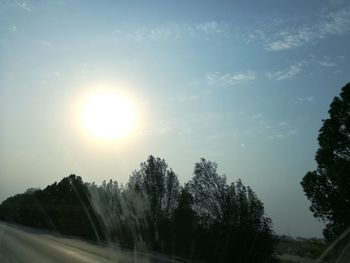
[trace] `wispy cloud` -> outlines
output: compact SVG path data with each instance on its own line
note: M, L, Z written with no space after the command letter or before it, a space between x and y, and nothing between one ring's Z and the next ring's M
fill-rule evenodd
M193 128L184 128L180 130L177 134L181 136L184 136L192 134L193 130Z
M269 136L270 139L283 139L291 137L297 135L298 133L296 129L291 129L283 133L277 133Z
M169 121L161 120L157 120L159 121L154 121L147 123L147 128L145 128L142 132L142 133L151 134L164 135L169 133L173 131L174 129L174 128L173 124Z
M299 25L291 26L285 25L286 21L282 23L278 23L277 27L284 27L280 31L275 25L269 26L263 24L262 28L249 33L246 38L246 43L259 39L263 42L266 50L271 51L278 51L292 49L316 42L327 37L337 35L342 35L350 32L350 6L335 11L324 15L320 15L318 21L306 23Z
M328 61L320 61L320 65L326 67L335 67L336 65L336 63Z
M251 137L252 136L258 136L271 139L283 139L291 137L298 134L298 130L285 120L275 121L272 120L266 116L260 113L255 114L250 116L252 121L249 129L245 130L242 135Z
M242 136L260 136L263 134L264 134L272 128L266 119L266 117L262 113L256 113L256 114L248 116L248 114L245 119L248 120L250 128L249 126L249 128L242 131Z
M8 28L8 30L15 33L16 31L17 33L17 29L18 30L16 25L9 25Z
M40 40L39 43L40 45L46 48L54 48L54 46L52 42L45 40Z
M15 7L17 7L27 12L31 12L31 9L25 1L13 1L12 4Z
M269 72L265 74L268 79L273 80L279 80L277 81L283 80L290 79L294 77L295 75L299 74L302 70L303 63L299 62L289 66L288 68L278 71L273 72Z
M320 65L324 67L334 67L338 65L334 62L334 60L333 62L329 56L324 56L319 62Z
M263 118L263 115L259 113L254 115L253 114L252 119L257 120L258 119L259 120Z
M198 96L194 95L189 95L191 96L182 96L177 99L181 102L190 101L192 101L197 100Z
M310 96L306 97L300 97L296 99L295 104L303 103L307 102L309 103L314 101L314 97Z
M206 34L218 34L227 33L228 31L228 27L226 24L220 23L213 21L209 21L211 22L207 22L196 24L195 23L194 27L197 31L202 32Z
M206 21L208 22L188 24L190 23L174 24L170 24L162 26L156 27L142 27L134 29L116 29L113 34L113 38L116 42L122 39L129 39L137 42L146 41L159 41L171 39L178 39L186 37L194 38L204 36L208 37L209 36L225 34L229 33L229 27L227 24L214 21Z
M164 134L169 132L173 130L173 127L170 125L166 125L168 126L161 127L158 129L158 133L160 134Z
M285 126L283 127L288 126L288 123L284 121L280 121L279 124L281 126Z
M44 74L44 75L40 81L39 80L39 84L43 86L47 86L49 84L54 82L63 77L61 73L57 71L54 71L47 74Z
M270 51L277 51L295 48L303 45L313 40L318 38L320 36L311 28L307 27L303 27L301 28L293 29L289 29L278 32L273 38L274 39L268 39L266 42L266 49Z
M62 77L62 74L60 72L56 71L52 73L53 75L54 76L58 78Z
M244 72L228 73L212 72L206 74L206 80L208 85L213 86L221 86L225 87L229 86L233 86L237 84L240 84L247 81L251 81L256 79L256 75L254 71L250 70L248 70Z

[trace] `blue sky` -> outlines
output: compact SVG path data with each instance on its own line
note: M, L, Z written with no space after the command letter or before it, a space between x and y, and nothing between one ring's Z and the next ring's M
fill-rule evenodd
M275 232L300 236L321 236L322 224L313 218L299 183L307 171L315 168L314 155L317 149L317 134L332 99L350 79L350 5L348 1L335 0L295 1L75 1L19 1L1 0L0 5L0 138L0 200L31 187L43 187L71 173L79 174L86 181L100 182L105 179L113 178L125 183L132 171L151 154L165 158L183 183L191 178L195 162L204 157L219 164L219 172L226 175L229 182L241 179L255 191L265 204L266 213L273 219ZM102 144L83 136L74 116L77 102L84 92L92 87L102 88L109 85L129 94L142 116L134 136L126 140Z

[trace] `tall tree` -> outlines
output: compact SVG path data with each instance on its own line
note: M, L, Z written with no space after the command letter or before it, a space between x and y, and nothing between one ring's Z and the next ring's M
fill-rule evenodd
M195 215L198 220L195 233L196 237L195 256L199 259L205 259L206 262L240 262L266 262L273 258L273 251L274 241L271 220L265 216L263 203L258 198L251 188L244 186L240 179L230 185L226 185L226 177L217 173L217 164L202 158L199 162L195 164L194 175L185 188L191 196L191 202Z
M140 169L133 172L133 173L129 180L128 189L137 192L146 200L149 207L148 224L152 242L153 249L158 250L163 250L167 242L163 242L168 236L168 230L170 226L170 223L173 218L174 210L176 209L180 192L180 185L176 175L168 166L164 159L156 158L151 155L148 157L147 161L140 164Z
M180 191L180 185L176 174L171 169L167 170L168 166L164 159L156 158L151 155L148 158L146 162L142 162L139 170L134 171L132 175L129 179L128 188L132 188L146 198L150 206L153 216L153 218L156 222L164 218L170 219L174 211L177 206L178 198Z
M174 216L174 223L173 223L175 242L175 252L178 256L186 258L192 258L195 246L195 236L197 220L195 213L192 208L193 201L191 195L188 191L188 187L184 187L181 191L177 208L175 209Z
M323 120L323 124L319 132L318 140L320 148L317 151L315 159L317 163L317 169L309 172L305 175L301 183L304 191L307 197L311 202L310 209L315 216L323 220L326 224L324 231L324 236L329 240L333 240L350 225L350 82L342 88L339 98L335 97L330 105L329 114L329 119Z
M194 171L194 175L192 179L188 184L189 190L193 197L194 208L197 213L201 219L207 221L206 223L211 223L211 221L216 221L221 222L223 219L223 206L225 197L226 187L226 177L218 174L217 171L217 164L214 162L208 161L202 157L199 162L195 164Z

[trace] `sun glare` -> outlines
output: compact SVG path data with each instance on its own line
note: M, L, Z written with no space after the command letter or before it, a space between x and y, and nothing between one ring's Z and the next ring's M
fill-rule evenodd
M124 97L118 94L111 92L103 93L93 95L88 97L83 106L82 113L82 120L85 127L91 134L101 139L116 139L126 135L130 132L133 127L135 119L134 112L128 100Z

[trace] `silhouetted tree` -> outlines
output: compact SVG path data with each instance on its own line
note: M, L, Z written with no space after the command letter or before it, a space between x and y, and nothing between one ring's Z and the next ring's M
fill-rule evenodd
M89 200L89 194L80 176L71 175L64 178L59 182L48 186L43 190L29 190L22 194L16 195L5 200L0 207L0 215L3 220L10 221L33 227L39 227L58 230L63 233L79 236L90 239L98 239L99 235L102 233L98 218L91 206Z
M170 227L174 211L177 206L178 198L180 191L180 186L176 174L171 169L167 170L168 166L164 159L156 158L151 155L148 157L147 161L140 164L140 169L133 172L133 173L129 180L128 188L138 193L145 198L149 206L148 222L149 232L151 234L152 246L154 250L165 250L170 241L167 239L171 236Z
M270 219L265 216L263 203L257 197L250 187L246 187L240 180L230 185L226 185L226 177L217 173L217 164L206 160L202 158L199 162L195 164L194 175L192 179L187 186L193 200L193 208L199 221L196 231L196 248L195 255L198 259L202 258L209 262L266 262L273 258L274 238Z
M94 210L99 214L102 221L108 233L108 238L115 241L114 238L117 234L116 231L116 227L120 225L118 221L122 210L121 205L121 190L117 182L110 180L109 182L103 181L101 186L97 186L96 184L87 184L87 188L89 192L90 200L89 200Z
M192 208L193 204L193 198L186 187L181 190L178 205L174 212L174 221L173 225L174 231L174 241L175 245L174 249L174 253L179 256L185 258L193 258L194 254L196 229L197 228L198 220L194 211Z
M193 197L194 209L204 224L212 223L212 221L222 222L224 213L223 208L225 196L226 186L226 177L217 174L217 164L206 160L203 157L199 162L195 164L194 172L194 176L188 184L188 188Z
M105 237L110 241L119 243L123 247L141 250L147 249L141 246L146 242L148 244L148 231L147 227L146 216L149 211L149 207L147 203L140 194L132 189L125 189L115 181L110 180L109 182L103 181L101 187L91 183L88 187L91 197L91 203L95 210L100 216L106 230Z
M311 202L310 209L314 215L327 223L323 233L328 240L333 240L350 225L350 82L341 89L340 97L335 97L330 105L329 114L329 119L323 120L323 124L319 132L318 141L320 147L316 154L317 169L313 171L308 172L304 177L301 184L307 197Z

